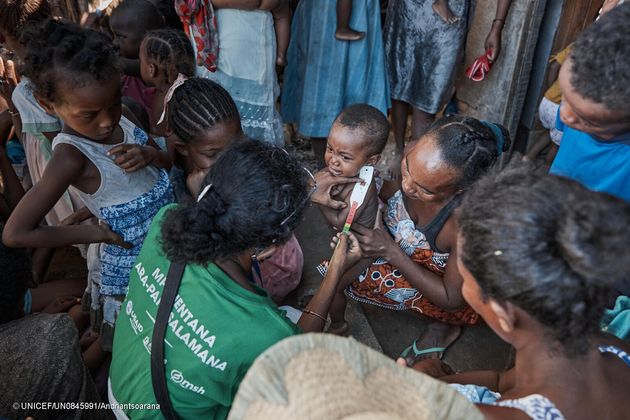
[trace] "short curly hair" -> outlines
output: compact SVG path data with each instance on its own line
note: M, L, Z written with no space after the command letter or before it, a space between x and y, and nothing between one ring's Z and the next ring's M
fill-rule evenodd
M627 102L630 95L630 3L626 3L616 7L583 31L578 37L573 46L570 54L571 64L571 77L570 82L573 88L583 97L603 105L610 110L628 110ZM626 114L630 119L630 110Z
M583 354L587 351L589 338L599 331L599 322L606 306L613 296L615 286L628 278L627 263L630 259L630 237L622 227L630 225L630 204L607 194L592 192L573 180L545 174L536 174L529 164L512 164L497 174L491 174L478 181L467 194L457 214L462 243L459 251L462 263L472 274L479 285L484 296L502 302L510 302L519 307L543 326L551 342L558 344L557 348L570 356Z
M164 252L171 261L189 262L204 265L218 259L234 256L247 250L264 248L272 244L280 244L286 241L302 218L303 211L308 203L308 174L297 160L281 148L255 140L246 139L226 149L212 166L205 180L211 187L199 202L181 204L166 213L161 232L161 245Z
M18 39L25 26L29 24L43 21L49 18L53 15L52 10L47 0L0 0L0 27L14 38Z
M105 81L120 76L116 54L110 40L100 32L82 28L78 25L68 21L49 19L37 25L29 25L19 40L26 46L27 50L22 71L30 80L36 94L48 101L57 102L61 100L58 87L61 81L72 81L72 86L84 86L89 83Z
M379 154L383 151L387 142L390 128L389 122L383 113L376 108L367 104L354 104L343 109L336 118L335 123L353 130L359 130L362 134L363 139L369 156Z

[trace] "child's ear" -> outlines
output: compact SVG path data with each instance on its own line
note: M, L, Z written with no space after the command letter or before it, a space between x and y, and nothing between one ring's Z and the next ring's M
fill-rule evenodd
M370 156L366 162L366 165L373 166L374 166L380 161L381 157L381 155L380 154L377 154Z
M148 67L149 74L151 78L155 78L157 75L159 70L157 66L153 63L150 63Z
M56 115L56 114L52 105L52 103L46 100L35 94L35 98L37 102L46 112L47 113L51 115Z
M177 138L174 142L174 146L176 150L179 154L183 156L188 157L190 153L188 148L186 144L182 142L178 139Z

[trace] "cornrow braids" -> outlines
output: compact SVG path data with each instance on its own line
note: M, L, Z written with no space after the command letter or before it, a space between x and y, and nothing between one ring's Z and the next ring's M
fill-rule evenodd
M210 80L203 78L191 78L175 90L172 98L168 105L170 127L180 140L185 143L193 142L201 135L219 123L230 121L240 121L238 110L233 100L227 91L220 85Z
M194 51L190 42L184 32L171 29L161 29L150 31L145 37L143 43L147 57L160 66L163 71L166 83L171 84L175 81L179 73L189 77L194 77L196 68Z
M439 120L432 124L427 134L435 138L440 149L444 160L448 165L461 170L461 177L456 187L460 190L466 189L488 171L495 163L501 153L509 149L511 143L508 132L503 127L497 126L504 137L500 139L487 125L472 117L456 116L450 116Z
M20 41L27 47L27 51L22 72L29 78L36 93L47 101L56 102L60 100L58 89L59 82L72 80L73 86L79 86L88 83L105 81L120 74L117 64L117 58L110 40L104 35L95 31L82 28L78 25L68 21L49 19L37 25L30 25L21 36ZM70 78L69 74L79 77Z
M19 38L20 34L26 25L31 23L40 22L49 18L52 16L52 10L47 0L0 0L0 27L10 35L15 38Z

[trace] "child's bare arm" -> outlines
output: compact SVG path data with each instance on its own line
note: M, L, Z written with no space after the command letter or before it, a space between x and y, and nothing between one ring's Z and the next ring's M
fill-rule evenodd
M323 206L319 206L321 212L330 226L334 227L338 230L342 230L351 208L350 197L354 186L352 185L345 189L343 200L347 205L341 209L335 209ZM373 208L374 201L377 197L377 193L374 181L372 181L362 205L357 209L354 217L354 221L359 221L367 208ZM371 228L374 224L374 219L376 214L374 210L372 217L372 223L367 227Z
M22 248L51 248L76 244L104 242L122 244L122 239L105 226L97 225L62 226L58 227L40 226L41 221L68 188L72 184L83 174L85 163L85 156L73 146L62 144L55 149L40 181L26 193L7 222L4 231L2 239L7 246Z
M276 35L277 51L277 65L282 66L286 66L286 54L289 45L291 28L291 9L287 0L263 0L263 5L260 9L265 9L266 3L276 2L275 7L271 8L270 9L274 19L274 27Z

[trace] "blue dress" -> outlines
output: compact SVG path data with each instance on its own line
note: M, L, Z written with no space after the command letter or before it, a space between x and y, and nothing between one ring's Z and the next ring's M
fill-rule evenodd
M379 4L379 0L354 0L350 28L367 33L361 41L340 41L335 38L336 24L336 2L331 0L301 0L293 19L291 39L287 55L288 64L284 76L285 83L281 103L281 111L284 122L297 123L300 134L311 137L327 137L333 122L340 111L347 106L357 103L367 103L379 109L385 114L390 105L389 91L385 67Z

